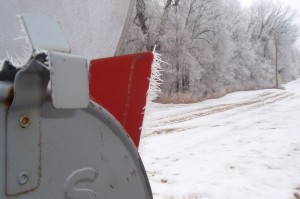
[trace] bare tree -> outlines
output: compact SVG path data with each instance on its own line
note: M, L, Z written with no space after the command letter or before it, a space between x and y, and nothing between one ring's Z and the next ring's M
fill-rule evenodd
M248 12L237 5L239 0L146 0L137 0L135 12L132 18L133 23L124 46L124 53L130 53L145 50L152 50L154 46L162 54L165 61L170 64L163 66L163 95L169 98L179 96L183 95L192 96L199 100L220 96L232 91L262 88L269 88L275 85L274 79L277 70L285 81L299 76L300 55L294 45L298 38L299 28L293 24L294 12L269 0L255 2ZM276 55L275 46L277 46L278 69L274 69Z
M144 0L137 0L136 3L136 15L134 21L136 25L140 27L143 34L145 43L146 45L146 49L149 50L150 50L149 42L150 38L150 35L147 24L146 23L147 19L146 14L146 8Z
M281 43L285 39L291 40L291 41L295 40L295 33L291 31L290 27L292 26L295 16L295 12L288 8L284 8L284 7L280 5L270 1L258 1L253 4L251 9L251 13L252 13L248 29L251 33L251 40L254 41L263 43L264 53L264 57L268 56L267 55L268 45L271 40L272 42L276 36L277 43ZM285 37L281 37L279 36L285 34ZM279 41L279 38L284 39L281 41Z
M294 27L295 12L288 8L282 6L282 5L269 1L258 1L251 7L251 13L252 13L248 29L251 33L251 38L252 42L257 43L261 43L263 50L263 57L266 59L274 59L275 71L275 87L278 88L279 86L279 77L278 73L281 67L279 64L279 60L282 56L281 55L281 49L289 48L296 40L298 36L298 28ZM270 44L274 44L273 46Z

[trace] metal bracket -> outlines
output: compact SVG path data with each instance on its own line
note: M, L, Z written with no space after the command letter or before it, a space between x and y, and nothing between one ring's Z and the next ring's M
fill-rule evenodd
M54 107L62 109L87 108L89 103L88 67L86 58L67 54L70 53L70 49L58 24L50 18L42 15L27 14L21 16L24 27L33 49L33 53L44 53L49 55L49 69L51 73L52 96Z
M39 185L41 174L41 139L42 133L40 128L41 108L42 104L45 99L47 91L47 87L49 80L49 70L37 59L32 59L28 64L17 73L14 85L14 98L12 104L9 109L7 114L6 135L6 194L10 196L18 195L36 189Z
M52 98L54 107L61 109L72 109L87 108L89 103L89 87L88 70L87 59L82 57L72 55L64 53L50 52L49 57L51 76Z
M33 15L23 15L21 18L31 43L34 51L32 56L28 63L15 74L11 79L14 83L14 99L7 113L6 124L6 194L10 196L14 196L37 189L40 183L41 173L41 142L42 130L40 125L41 115L41 108L47 94L47 87L51 76L52 94L54 108L69 109L87 108L89 103L89 96L88 73L87 59L77 56L75 56L65 53L70 51L68 46L58 25L48 17Z

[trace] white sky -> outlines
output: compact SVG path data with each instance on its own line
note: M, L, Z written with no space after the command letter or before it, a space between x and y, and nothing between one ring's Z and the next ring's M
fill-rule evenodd
M277 1L282 2L282 4L289 7L298 13L298 18L296 22L298 24L300 24L300 0L279 0ZM254 0L240 0L242 8L243 7L249 7L250 5ZM263 1L265 0L260 0ZM277 0L273 0L275 1Z
M298 0L278 0L280 1L284 4L288 6L292 6L290 7L296 10L300 10L300 1ZM245 7L249 6L254 0L240 0L242 6Z

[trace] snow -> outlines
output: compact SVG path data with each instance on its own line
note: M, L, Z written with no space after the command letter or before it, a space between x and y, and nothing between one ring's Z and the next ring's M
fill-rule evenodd
M155 199L195 198L238 199L244 198L251 199L264 199L268 198L277 199L294 199L296 194L300 194L300 147L300 79L284 85L284 89L274 89L239 92L229 94L219 99L209 100L194 104L155 104L153 112L149 117L150 122L141 140L140 152L148 174Z

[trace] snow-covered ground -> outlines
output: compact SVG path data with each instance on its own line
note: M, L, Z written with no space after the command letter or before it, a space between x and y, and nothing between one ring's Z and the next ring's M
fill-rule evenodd
M231 93L220 99L210 100L195 104L179 105L169 105L155 104L155 108L150 117L151 124L142 138L140 152L148 174L155 199L165 198L170 199L180 198L187 199L205 198L224 199L287 199L300 198L300 79L284 85L285 90L278 90L274 89Z

